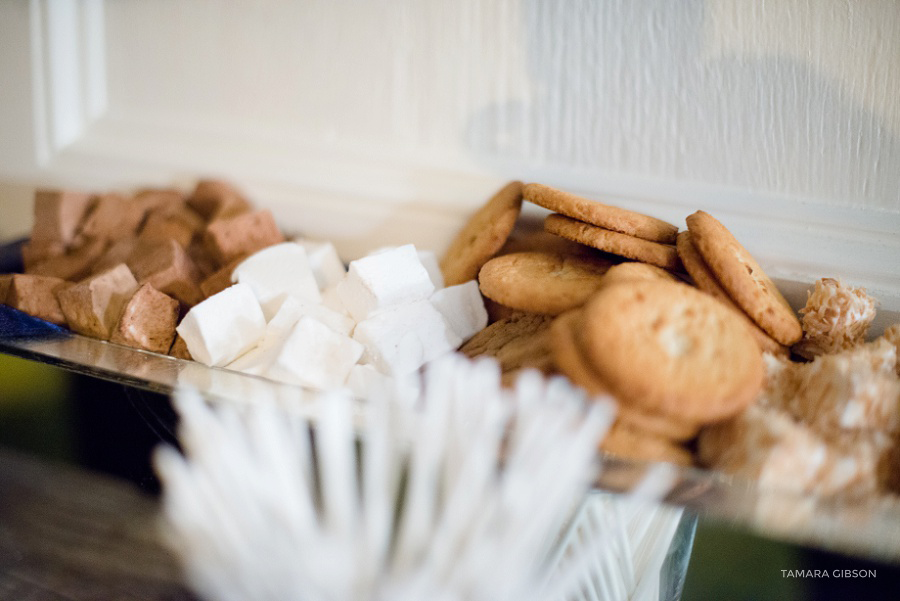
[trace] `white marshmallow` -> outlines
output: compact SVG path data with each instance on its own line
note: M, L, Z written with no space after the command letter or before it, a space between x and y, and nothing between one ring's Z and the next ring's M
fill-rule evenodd
M278 313L269 323L266 329L275 328L286 335L301 317L306 316L312 317L331 328L338 333L349 336L356 323L345 313L340 313L322 304L310 303L294 297L288 297L283 304Z
M340 313L320 304L301 303L301 310L303 314L314 318L329 327L336 332L343 335L350 336L355 326L355 322L350 316Z
M265 338L282 339L288 336L297 322L304 314L304 307L308 305L295 297L288 297L271 320L267 324Z
M334 246L331 242L322 242L300 238L295 243L302 245L306 252L320 291L335 285L345 276L346 269Z
M343 303L355 320L361 321L378 311L428 298L434 290L434 286L425 268L419 260L415 247L410 244L387 250L351 262L347 275L337 286L337 291Z
M437 256L433 251L425 250L419 250L417 253L420 261L427 271L432 282L437 290L444 288L445 284L444 279Z
M301 317L309 315L342 335L349 336L355 324L348 316L337 313L321 305L308 303L289 296L266 326L265 334L258 345L227 366L228 368L256 375L263 375L273 363L281 351L283 344Z
M235 360L225 366L227 369L253 375L263 375L274 360L280 348L279 346L267 345L260 344L242 355Z
M428 301L418 301L378 313L358 323L354 331L353 338L366 346L364 361L372 364L383 373L394 375L408 374L416 370L425 363L457 348L461 342L461 338L454 332L439 311Z
M374 396L388 394L392 391L394 384L394 379L390 376L382 373L373 366L369 364L356 364L351 368L344 386L349 389L353 396L360 399L368 399Z
M302 316L291 333L284 342L280 352L265 374L269 377L280 381L323 390L342 387L352 367L358 362L364 351L363 345L347 336L338 333L310 316Z
M339 296L336 285L322 291L322 305L340 314L351 317L350 313Z
M454 331L464 342L486 327L488 322L488 315L476 280L472 280L465 283L438 290L430 298L431 302L441 313Z
M229 363L252 348L262 337L266 328L265 317L257 299L250 287L243 284L236 284L194 306L186 315L176 330L183 338L192 357L199 362L213 366L221 366Z
M337 313L321 305L306 303L293 297L288 297L266 327L265 333L257 346L226 366L230 369L254 375L264 375L275 362L282 351L285 342L300 319L305 316L314 318L338 333L349 337L355 324L349 316Z
M350 371L345 386L354 397L365 400L370 400L381 395L388 395L391 400L412 407L420 396L421 388L421 381L416 374L411 374L395 377L381 373L372 364L356 364Z
M263 375L273 363L280 352L284 342L302 315L302 302L292 297L288 297L267 325L263 336L257 346L227 365L229 369L255 375Z
M300 244L287 242L265 248L250 256L232 271L232 281L249 285L258 299L267 320L271 319L277 312L287 296L294 296L307 301L316 303L321 302L321 295L306 252Z

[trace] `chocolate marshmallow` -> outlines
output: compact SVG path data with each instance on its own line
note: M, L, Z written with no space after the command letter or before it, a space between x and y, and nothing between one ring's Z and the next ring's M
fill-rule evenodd
M232 274L235 268L245 259L245 255L241 255L216 271L203 280L200 284L200 288L203 294L204 298L208 298L232 285Z
M126 303L116 326L110 338L111 342L159 353L167 353L172 345L179 312L179 302L159 291L149 284L143 284Z
M31 242L44 243L55 242L68 246L73 240L82 219L92 202L92 196L85 193L63 190L40 189L36 191L34 205L34 224L31 237Z
M35 266L47 259L57 257L65 254L66 248L62 242L53 241L53 242L28 241L22 245L21 250L25 273L31 273Z
M133 236L137 231L144 217L144 209L139 204L128 198L119 194L111 193L98 196L92 208L82 222L78 235L81 238L98 238L114 241Z
M251 210L250 203L229 183L219 180L200 180L192 194L187 200L188 205L209 221L233 217Z
M68 283L64 280L56 277L26 274L13 274L7 284L8 288L5 300L5 304L38 318L60 325L66 325L66 320L56 296L58 291Z
M176 335L168 354L173 357L186 360L192 360L192 357L186 343L179 333Z
M60 291L56 296L70 328L75 332L104 340L109 339L125 304L138 289L138 283L125 263L89 278Z
M204 235L204 242L211 255L221 266L242 255L247 255L267 247L284 241L284 237L279 230L270 211L265 210L246 213L226 219L217 220L209 224Z
M203 299L198 283L199 276L196 267L184 249L175 241L170 239L158 244L139 243L127 263L140 284L148 283L158 290L175 298L186 305L191 306Z
M70 281L79 281L91 273L96 263L103 255L107 246L107 241L103 239L89 239L80 246L62 255L46 259L38 263L28 270L30 274L58 277Z

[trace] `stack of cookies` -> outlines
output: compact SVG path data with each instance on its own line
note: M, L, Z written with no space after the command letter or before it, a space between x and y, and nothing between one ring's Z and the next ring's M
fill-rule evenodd
M520 185L517 181L501 190L461 232L442 262L445 269L466 258L466 277L477 277L493 322L460 349L469 356L495 356L510 380L526 367L564 375L593 394L611 394L620 402L620 415L603 448L609 452L633 458L691 464L689 445L703 426L733 417L747 407L758 394L765 378L761 350L783 353L794 338L795 315L750 255L713 219L702 212L690 217L691 231L679 234L676 226L646 215L593 201L539 184ZM555 212L544 219L543 232L514 236L510 216L517 215L523 199ZM694 277L700 290L690 286L683 267ZM690 236L703 240L697 248ZM743 273L731 274L737 264Z
M679 267L678 255L675 246L677 227L653 217L590 200L539 184L529 184L523 187L523 195L526 200L555 212L545 219L545 229L549 232L579 243L626 258L673 270Z
M601 447L611 453L639 459L668 461L689 466L692 456L683 444L695 437L703 426L735 415L748 406L760 391L764 373L761 353L743 323L728 308L687 284L659 279L620 280L604 286L583 308L574 310L557 319L551 327L551 345L558 369L576 383L595 395L610 394L619 401L620 415Z

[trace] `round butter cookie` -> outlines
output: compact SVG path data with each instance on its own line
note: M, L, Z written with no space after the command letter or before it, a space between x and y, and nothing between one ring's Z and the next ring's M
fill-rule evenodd
M752 334L763 352L768 352L778 356L784 357L788 356L787 348L777 342L764 331L738 306L734 302L718 282L693 243L691 231L683 231L678 234L676 246L680 258L687 272L691 277L697 287L737 312L746 323Z
M688 450L665 438L647 433L634 428L627 424L616 422L609 431L600 445L600 450L616 456L643 461L661 461L683 466L689 466L693 463L691 454Z
M561 315L555 319L550 329L550 345L557 368L575 384L583 388L592 396L610 395L608 387L601 381L585 358L579 339L579 333L583 331L581 310L574 310ZM698 424L680 420L674 417L648 413L629 406L628 399L617 399L619 406L617 421L639 430L675 441L684 441L695 438L700 428Z
M469 358L482 356L495 357L504 373L522 368L535 368L547 373L553 369L549 338L549 328L553 317L544 315L523 313L519 312L508 318L497 321L476 334L458 350Z
M520 213L522 200L522 183L514 180L502 188L483 206L473 215L451 243L440 264L446 286L457 285L476 278L481 267L501 249L511 232Z
M629 405L648 413L668 415L689 422L708 423L727 418L737 413L753 401L763 384L764 370L761 352L745 325L732 311L708 295L684 284L659 281L643 281L602 288L585 306L582 340L587 357L600 378L616 397L628 399Z
M559 370L575 384L586 390L589 394L597 396L610 394L609 389L590 368L583 357L577 343L575 334L577 329L581 328L582 310L573 310L558 316L553 322L550 328L550 346L556 364Z
M540 218L540 230L521 233L514 231L497 255L504 255L519 252L537 251L578 256L584 255L607 261L611 264L622 262L621 258L550 233L543 229L543 218Z
M676 419L675 417L641 411L625 405L620 407L616 422L630 427L636 430L643 432L675 442L686 442L696 437L699 433L701 428L699 424Z
M531 183L524 186L523 195L526 200L555 212L599 227L646 240L671 244L675 242L677 227L662 220L632 211L594 201L541 184Z
M666 270L647 263L637 262L632 262L621 263L610 268L604 276L602 286L605 286L622 282L628 282L648 280L660 280L674 282L680 281L672 273Z
M801 339L803 332L799 319L777 288L755 260L723 224L704 211L698 211L686 218L692 242L710 270L731 299L746 312L755 323L779 343L788 346L793 345Z
M500 304L482 295L485 308L488 314L488 324L492 324L503 319L511 317L518 312L514 309L510 308Z
M545 229L549 232L603 251L672 270L679 268L678 254L674 246L650 241L596 226L559 214L552 214L547 216L544 223Z
M584 257L542 252L519 252L495 257L486 263L479 272L478 281L483 295L507 307L527 312L556 315L584 304L600 285L604 274L612 264L608 261Z

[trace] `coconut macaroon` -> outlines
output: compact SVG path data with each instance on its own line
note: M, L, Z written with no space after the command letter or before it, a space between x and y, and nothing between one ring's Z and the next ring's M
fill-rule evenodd
M880 340L835 354L820 356L810 363L795 363L770 359L767 362L767 384L759 399L761 404L785 410L801 421L824 433L843 430L877 430L892 432L900 430L900 380L895 371L897 360L896 348L886 340Z
M792 419L787 413L771 407L753 405L737 416L704 429L698 439L698 459L702 465L756 481L762 489L801 492L810 492L824 463L827 450L825 443L808 428Z
M787 412L771 407L754 405L736 417L704 429L698 440L699 461L704 465L756 481L762 489L825 495L865 496L887 486L893 442L887 433L876 431L836 432L827 436L792 418Z
M898 359L895 366L896 371L899 377L900 375L900 323L893 325L886 329L880 338L876 342L879 340L884 340L891 344L895 347Z
M817 356L839 352L853 347L862 343L875 316L876 300L866 294L865 288L855 288L848 286L833 278L822 278L817 281L813 292L808 294L807 304L799 311L802 316L803 339L791 349L796 353L806 358L811 359Z

